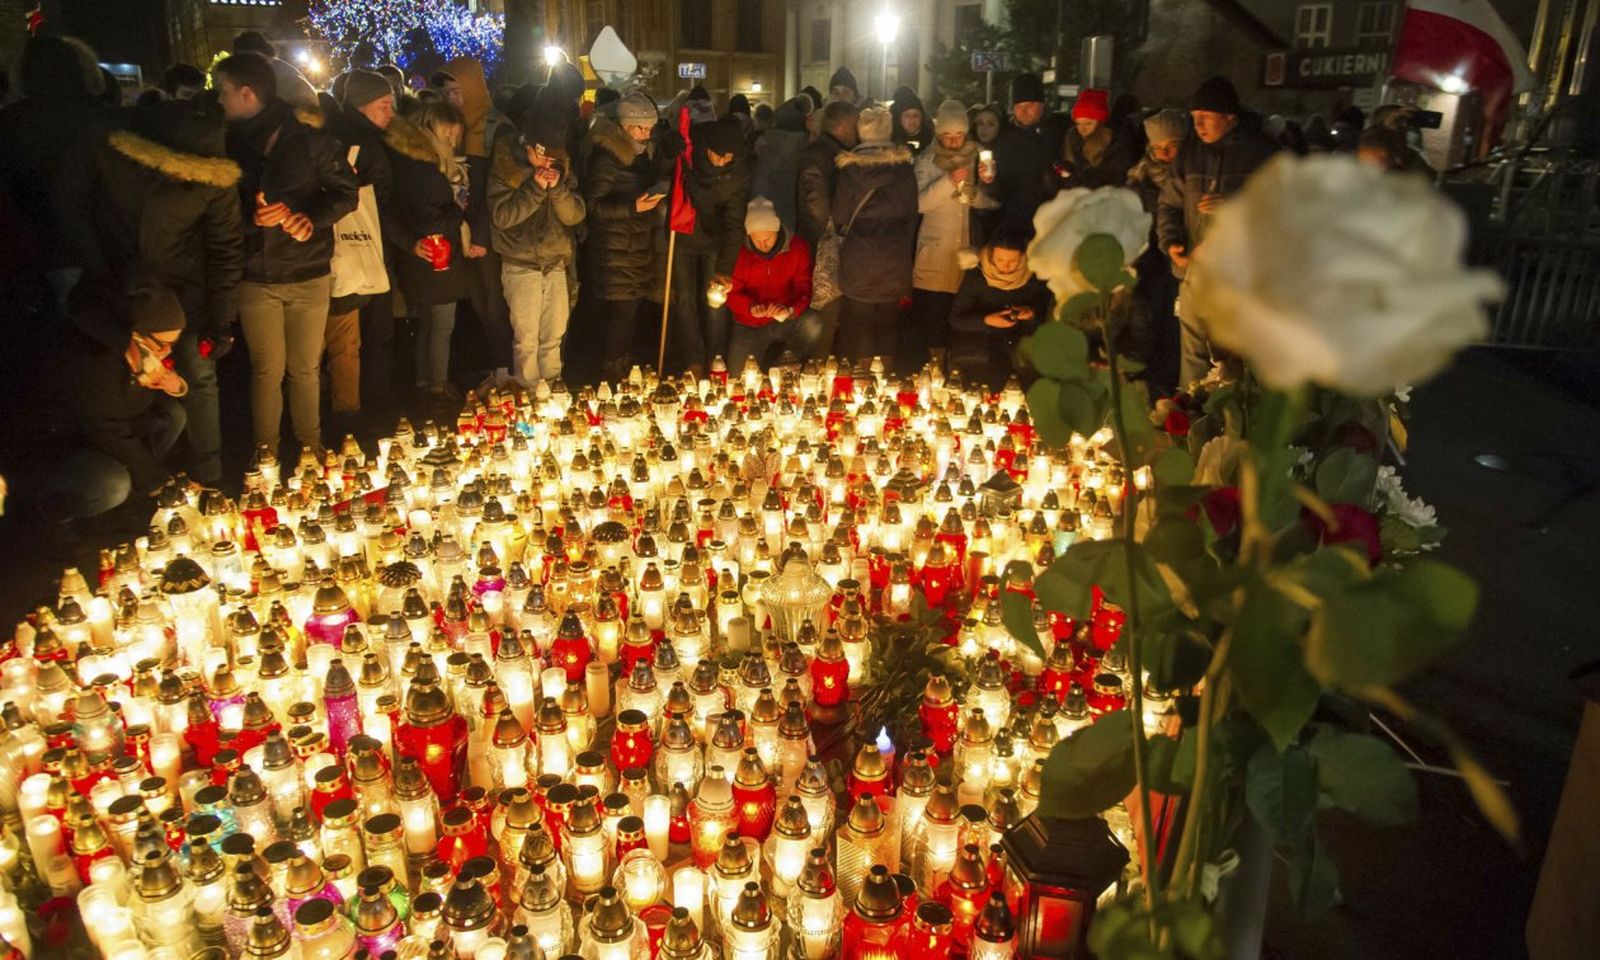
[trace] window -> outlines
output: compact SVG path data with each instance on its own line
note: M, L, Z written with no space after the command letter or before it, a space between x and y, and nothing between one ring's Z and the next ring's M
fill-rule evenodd
M736 50L742 52L760 52L764 51L763 38L763 22L764 14L762 0L738 0L736 11Z
M584 11L587 40L586 46L591 46L606 23L605 4L604 0L586 0Z
M1297 10L1295 34L1295 46L1301 48L1325 48L1331 45L1332 4L1302 4Z
M957 47L970 48L975 41L983 25L982 8L981 4L966 4L955 7L954 41Z
M810 22L810 32L808 52L808 62L818 63L828 63L831 58L831 19L815 19Z
M1391 2L1368 2L1362 4L1358 10L1356 38L1357 45L1363 47L1387 47L1392 40L1395 23L1396 5Z
M692 49L710 49L712 45L712 7L711 0L680 0L680 46Z

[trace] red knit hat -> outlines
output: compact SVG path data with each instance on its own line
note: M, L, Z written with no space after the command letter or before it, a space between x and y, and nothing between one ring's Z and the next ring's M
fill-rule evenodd
M1105 122L1110 118L1108 94L1106 90L1090 88L1081 91L1073 104L1071 115L1074 120L1087 119Z

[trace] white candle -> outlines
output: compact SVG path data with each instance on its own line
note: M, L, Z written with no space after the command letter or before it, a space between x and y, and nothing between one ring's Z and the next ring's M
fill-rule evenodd
M559 699L566 688L567 679L565 669L558 667L551 667L544 669L540 675L541 689L545 698Z
M671 799L665 795L653 794L644 798L643 819L648 846L653 856L664 864L669 854L669 838L671 811Z
M690 918L698 929L704 929L703 909L705 893L706 877L696 868L691 866L682 868L673 874L673 905L687 910Z
M585 687L589 708L593 717L597 719L607 717L611 711L611 681L609 667L604 662L592 661L585 667Z

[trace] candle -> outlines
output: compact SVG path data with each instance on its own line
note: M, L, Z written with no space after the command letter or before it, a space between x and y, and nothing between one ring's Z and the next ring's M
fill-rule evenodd
M612 699L610 669L607 663L592 660L585 668L585 685L589 711L597 719L610 716Z
M671 814L671 802L669 797L656 794L645 797L643 816L647 840L651 854L664 863L667 859L669 850L669 834Z
M672 878L673 906L684 908L698 929L704 929L704 920L703 911L706 888L706 877L700 870L692 866L686 866L675 872Z
M160 733L152 736L150 742L150 764L154 774L165 779L168 784L179 783L181 771L181 739L177 733Z

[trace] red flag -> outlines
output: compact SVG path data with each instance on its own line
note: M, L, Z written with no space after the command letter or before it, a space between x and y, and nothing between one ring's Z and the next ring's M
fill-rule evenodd
M1527 53L1487 0L1411 0L1406 9L1394 55L1392 73L1396 78L1429 86L1451 93L1479 92L1492 127L1504 118L1513 94L1531 88L1535 80L1527 65Z
M685 234L694 232L696 224L696 212L687 194L684 179L686 171L692 167L692 144L690 136L690 126L689 109L686 105L679 108L678 129L685 144L676 161L670 203L669 226L672 231Z

